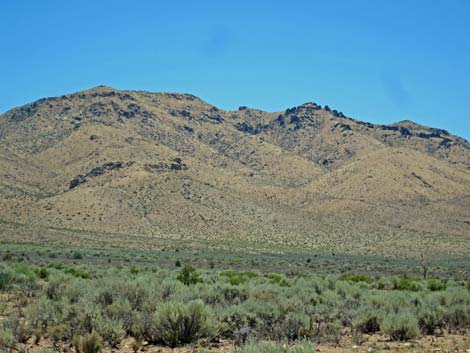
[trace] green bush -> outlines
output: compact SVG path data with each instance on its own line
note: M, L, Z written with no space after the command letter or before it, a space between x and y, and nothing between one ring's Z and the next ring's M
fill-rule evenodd
M83 257L82 253L78 252L80 251L75 251L74 253L73 251L72 258L76 260L80 260L84 258Z
M12 347L15 341L14 336L11 330L12 329L10 329L6 327L0 326L0 348L4 349L8 349Z
M195 301L188 304L173 302L166 303L158 307L155 317L155 327L156 331L154 335L154 340L165 344L171 347L192 343L201 338L207 337L215 334L209 322L209 318L208 311L204 304L200 301Z
M403 341L411 339L417 337L419 334L419 330L418 321L415 317L408 314L402 313L396 314L390 314L385 317L382 323L381 327L383 332L387 335L393 340Z
M437 279L428 279L427 282L427 286L430 291L442 291L446 289L447 288L447 284L446 281L441 280Z
M237 286L246 282L253 278L255 278L259 275L253 272L241 272L230 270L229 271L225 271L220 273L220 276L225 277L230 284L233 285Z
M200 276L195 269L191 266L189 265L185 265L181 270L177 276L177 279L181 282L186 285L192 285L203 282Z
M359 282L372 283L374 282L373 277L372 279L369 275L363 274L347 274L340 277L340 280L343 280L352 282L357 283Z
M0 291L5 291L10 289L13 282L13 275L9 272L1 270L0 271Z

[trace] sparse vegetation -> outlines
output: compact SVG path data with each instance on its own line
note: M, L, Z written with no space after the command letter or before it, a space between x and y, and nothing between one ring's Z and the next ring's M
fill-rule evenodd
M313 273L282 273L257 271L219 270L208 267L197 269L190 265L174 269L174 260L169 260L167 269L140 265L138 271L131 270L137 265L126 261L115 264L103 260L98 267L89 260L74 264L74 259L51 260L47 251L42 258L44 262L37 264L11 261L0 266L2 290L14 299L14 306L4 310L9 319L1 322L0 343L3 348L33 338L39 342L43 336L49 338L57 350L72 341L78 353L96 353L103 347L119 347L124 338L133 337L132 346L138 351L143 341L173 347L215 339L228 340L242 346L238 351L295 352L313 352L312 344L342 344L344 328L349 331L354 342L363 343L365 335L384 334L392 340L401 341L432 334L450 332L467 332L470 327L470 293L465 280L391 276L339 275L320 276ZM286 342L279 345L272 343L251 343L258 340L272 342ZM91 250L86 258L95 259ZM24 246L21 253L31 254ZM185 256L179 250L175 256ZM111 252L104 258L110 258Z

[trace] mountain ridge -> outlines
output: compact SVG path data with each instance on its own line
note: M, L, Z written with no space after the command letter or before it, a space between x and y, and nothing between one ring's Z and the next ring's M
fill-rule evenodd
M87 90L40 100L8 111L0 116L0 219L6 221L96 231L138 232L150 236L164 236L222 240L235 236L249 242L267 242L350 251L384 251L383 244L388 244L397 251L415 252L432 238L436 248L448 249L450 240L468 236L470 228L470 143L446 131L404 121L388 125L374 124L347 117L343 113L311 102L279 112L270 112L244 107L231 111L222 110L191 94L120 91L103 85ZM393 239L410 237L417 232L423 234L405 249L393 245ZM371 242L379 233L382 244ZM454 251L469 250L464 247Z

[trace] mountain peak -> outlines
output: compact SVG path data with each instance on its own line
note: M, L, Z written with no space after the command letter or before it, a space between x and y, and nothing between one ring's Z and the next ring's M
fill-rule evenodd
M269 241L282 238L293 244L307 240L307 246L317 246L310 232L356 236L362 232L405 232L407 238L414 230L434 232L442 231L442 226L458 235L468 231L468 193L470 182L470 145L443 130L424 127L409 121L388 125L372 124L349 118L334 109L311 102L280 112L265 112L257 109L221 110L189 94L119 90L105 85L83 91L38 101L2 114L0 123L0 219L16 222L97 231L138 233L228 239L234 234L246 239ZM430 208L434 203L441 203L437 209Z

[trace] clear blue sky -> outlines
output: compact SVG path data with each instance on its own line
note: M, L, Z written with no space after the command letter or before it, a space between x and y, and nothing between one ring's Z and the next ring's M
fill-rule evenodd
M386 123L409 119L431 126L444 128L465 138L470 139L470 0L432 0L254 1L129 1L1 0L0 5L0 112L42 97L65 94L103 84L122 89L188 92L224 109L236 109L240 104L275 112L310 100L343 111L346 115L378 123Z

